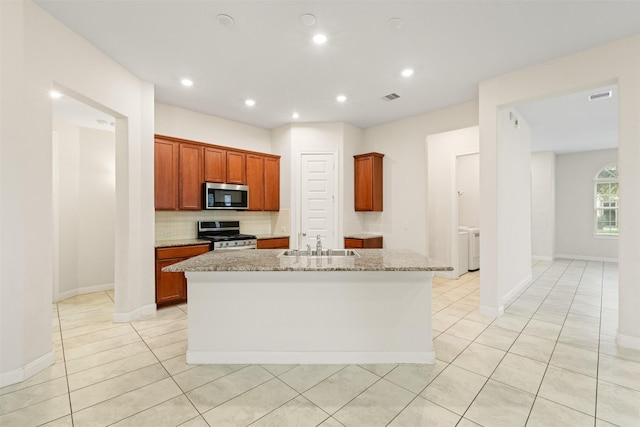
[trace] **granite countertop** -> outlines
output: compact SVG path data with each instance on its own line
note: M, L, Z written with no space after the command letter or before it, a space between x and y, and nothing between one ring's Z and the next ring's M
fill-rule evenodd
M344 238L363 239L368 239L381 237L383 236L379 234L361 233L355 233L353 234L346 234L345 233Z
M256 237L259 240L267 239L284 238L288 238L290 237L289 234L283 234L274 233L270 234L257 234Z
M164 272L200 272L223 271L386 271L450 271L454 268L431 261L426 257L409 250L383 249L357 249L356 252L361 256L345 257L278 257L284 250L281 249L264 249L260 250L215 250L163 268Z
M186 246L206 244L212 243L208 240L194 238L192 239L181 239L161 241L155 241L155 248L166 248L173 247Z

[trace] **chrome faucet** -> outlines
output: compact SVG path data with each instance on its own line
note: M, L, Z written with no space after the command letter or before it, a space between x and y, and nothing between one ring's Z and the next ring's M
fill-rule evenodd
M316 246L316 251L318 256L321 256L322 254L322 245L321 236L319 233L316 238L317 239Z

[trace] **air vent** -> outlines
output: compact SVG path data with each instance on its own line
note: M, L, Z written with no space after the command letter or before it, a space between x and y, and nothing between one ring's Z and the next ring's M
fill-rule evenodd
M391 101L399 98L400 97L399 95L395 93L391 93L391 94L386 95L382 97L382 100L387 101Z
M589 95L588 100L591 101L609 98L613 97L612 96L612 91L606 91L604 92Z

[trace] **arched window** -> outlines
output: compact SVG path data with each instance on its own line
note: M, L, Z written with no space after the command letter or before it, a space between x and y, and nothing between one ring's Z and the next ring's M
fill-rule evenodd
M609 164L599 171L595 178L595 205L595 218L596 234L607 235L619 235L618 220L618 208L619 204L618 191L619 187L618 178L618 169L617 164Z

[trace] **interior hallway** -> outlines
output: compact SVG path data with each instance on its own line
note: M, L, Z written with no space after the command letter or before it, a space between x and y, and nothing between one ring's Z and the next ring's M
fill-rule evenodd
M640 351L618 348L614 342L617 322L617 264L560 260L534 263L534 281L508 307L504 315L496 320L479 314L479 273L467 273L458 280L434 279L433 289L435 365L331 365L327 366L251 365L186 365L184 355L187 345L187 305L162 309L153 317L130 323L112 323L113 292L103 292L81 295L53 305L52 331L56 364L26 381L0 389L0 426L48 425L53 426L115 425L254 426L461 426L638 426L640 421Z

